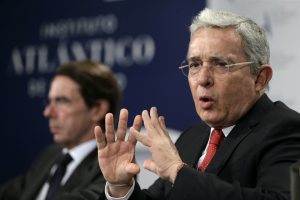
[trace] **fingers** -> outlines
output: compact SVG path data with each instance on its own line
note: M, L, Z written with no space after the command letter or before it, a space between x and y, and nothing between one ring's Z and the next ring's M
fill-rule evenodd
M145 110L142 112L142 116L144 123L146 129L151 130L157 128L157 126L159 126L158 116L157 109L156 107L152 107L150 110L150 116L147 110Z
M119 119L118 126L116 134L117 136L117 140L122 141L126 140L125 139L126 134L127 130L128 114L128 110L126 109L121 109Z
M151 124L151 120L147 110L143 110L145 111L142 111L142 117L144 124L145 128L147 129L154 128Z
M133 125L130 129L131 133L128 138L128 142L134 145L136 144L137 140L141 142L146 146L150 146L149 138L145 135L143 135L139 132L141 128L143 121L145 126L148 131L148 135L164 134L168 135L167 128L166 128L164 119L162 116L158 117L157 107L152 107L149 114L147 110L142 111L142 116L137 115L134 120ZM99 142L99 148L102 148L107 144L115 142L117 137L117 141L124 141L126 136L127 129L128 115L128 109L121 109L119 118L118 127L116 132L116 139L115 137L114 123L113 114L111 113L106 114L105 119L105 138L102 134L101 127L95 128L95 135Z
M161 134L168 135L168 133L167 129L165 125L165 121L163 116L158 117L158 112L156 107L152 107L150 110L150 117L147 110L144 110L142 113L142 115L145 127L149 132L150 135L155 133L157 134Z
M150 147L152 142L154 142L155 138L159 135L168 135L168 133L167 129L165 125L165 122L163 117L158 117L157 107L152 107L150 110L150 116L147 110L144 110L142 113L142 117L144 124L144 125L147 130L147 134L142 134L138 131L133 128L130 129L131 133L135 136L136 140L139 141L145 145L149 147Z
M142 122L142 117L139 115L138 115L134 118L133 127L133 128L137 130L137 131L141 131L140 130L142 126L143 120Z
M98 138L101 144L100 148L101 146L103 149L103 145L106 145L106 143L112 143L116 141L124 141L126 136L127 130L128 114L128 110L126 109L121 109L119 117L118 125L117 130L115 135L113 114L111 113L107 113L105 117L105 136L102 135L102 132L100 127L96 128L95 129L95 134L96 138ZM133 127L136 131L140 131L142 124L142 119L140 115L139 115L137 116L136 116L133 123ZM136 144L136 140L134 136L129 136L128 141L133 144L135 145Z
M150 116L153 123L157 123L158 121L158 112L156 107L152 107L150 110Z
M105 135L106 137L106 141L107 143L111 143L115 141L114 128L114 124L113 115L112 113L108 113L107 115L106 113L105 120L105 127L106 131Z
M101 126L97 126L94 128L94 132L97 143L97 146L99 150L105 147L106 142L105 141L105 137L103 137L102 131L100 127Z
M162 131L166 134L164 135L168 135L168 131L166 126L165 123L165 118L162 116L160 116L159 119L160 127L164 130Z
M140 142L145 145L145 146L150 147L151 144L148 136L146 135L141 134L141 133L132 127L130 129L130 137L134 137L135 139L136 140Z
M128 142L133 143L131 144L135 145L137 141L135 137L134 138L134 134L132 134L132 132L131 128L132 128L136 131L139 132L141 128L142 124L143 120L142 122L142 117L139 115L137 115L134 119L133 125L130 129L130 133L131 133L128 138Z

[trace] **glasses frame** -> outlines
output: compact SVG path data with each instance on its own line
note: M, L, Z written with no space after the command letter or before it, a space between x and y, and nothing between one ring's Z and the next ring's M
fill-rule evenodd
M233 68L237 66L241 66L241 68L250 64L251 64L255 63L253 61L249 61L245 62L241 62L239 63L227 64L223 66L227 68L227 71L225 73L229 72L231 68ZM188 77L189 76L189 72L188 74L184 73L184 69L187 68L189 69L189 64L183 64L185 65L181 65L179 68L182 72L184 76ZM199 71L196 73L194 74L198 74L198 73L203 66L201 66L200 68L199 66ZM187 62L185 59L183 62L182 60L182 63Z

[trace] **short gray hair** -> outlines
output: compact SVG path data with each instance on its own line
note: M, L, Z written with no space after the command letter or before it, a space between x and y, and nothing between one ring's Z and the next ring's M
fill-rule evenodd
M269 63L270 55L270 51L268 42L266 36L265 31L252 20L249 18L235 14L230 12L218 11L206 8L207 9L202 10L199 14L195 16L190 27L190 31L191 35L200 28L210 27L225 28L229 27L233 27L236 32L241 36L243 44L243 49L245 54L250 61L255 62L251 66L251 71L253 74L258 72L260 65Z

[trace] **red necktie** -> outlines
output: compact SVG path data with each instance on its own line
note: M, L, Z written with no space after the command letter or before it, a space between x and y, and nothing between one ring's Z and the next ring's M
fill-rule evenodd
M203 160L199 166L198 169L203 172L207 167L214 156L216 152L224 138L224 135L221 129L214 129L211 134L207 150L206 154Z

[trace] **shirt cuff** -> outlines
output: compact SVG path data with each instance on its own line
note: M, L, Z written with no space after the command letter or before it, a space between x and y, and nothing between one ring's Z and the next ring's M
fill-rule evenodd
M109 192L108 191L108 184L106 181L105 190L105 195L108 200L128 200L132 194L134 190L135 184L135 180L133 180L133 184L132 186L126 195L122 197L117 198L110 196Z

